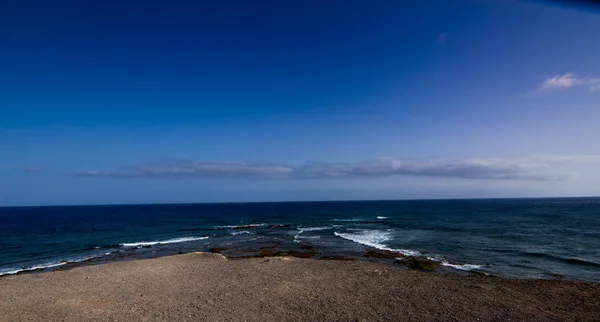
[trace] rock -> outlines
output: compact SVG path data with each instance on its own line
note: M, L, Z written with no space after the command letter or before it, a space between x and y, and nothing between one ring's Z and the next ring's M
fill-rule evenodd
M209 252L214 253L219 253L219 254L223 251L228 249L226 248L218 247L214 247L209 249Z
M377 258L390 259L394 259L398 258L405 257L405 255L401 253L392 251L376 249L377 248L369 248L365 254L362 256L369 258Z
M417 270L430 271L434 270L439 267L442 263L420 256L422 257L410 256L412 257L407 257L397 260L396 263L404 265L412 269Z

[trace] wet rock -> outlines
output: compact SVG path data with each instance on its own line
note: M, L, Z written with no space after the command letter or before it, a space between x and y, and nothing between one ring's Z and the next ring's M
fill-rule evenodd
M439 267L441 264L440 262L429 259L425 257L406 257L396 261L396 263L407 266L409 268L415 270L432 271Z
M220 253L225 250L227 250L227 248L219 247L214 247L209 249L209 252L214 253Z
M365 254L363 256L367 258L376 258L389 259L393 259L405 257L405 255L401 253L392 251L376 249L377 248L369 248Z
M232 250L228 251L226 255L229 258L235 259L254 258L258 258L272 256L275 254L275 250L269 246L267 247L263 247L256 249L252 249Z
M278 255L281 256L289 256L301 258L311 258L315 256L320 255L320 253L315 251L300 252L298 251L290 251L285 253L287 253L287 255Z

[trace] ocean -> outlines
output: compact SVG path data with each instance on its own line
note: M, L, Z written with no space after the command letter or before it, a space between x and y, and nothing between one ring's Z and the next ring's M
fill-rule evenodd
M24 207L0 207L0 275L37 272L116 261L155 257L197 251L206 251L216 247L240 251L263 248L300 252L310 249L312 258L336 256L356 257L368 261L377 261L403 268L402 260L369 257L364 255L370 249L394 251L403 256L426 258L439 264L438 272L452 274L484 274L502 277L528 279L564 279L600 282L600 198L546 198L538 199L409 200L389 201L304 202L82 206Z

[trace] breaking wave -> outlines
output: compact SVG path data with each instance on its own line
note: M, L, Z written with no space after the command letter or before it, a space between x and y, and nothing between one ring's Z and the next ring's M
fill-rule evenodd
M319 231L321 231L333 229L334 228L330 226L327 226L323 227L297 227L298 231L299 231L294 237L294 242L300 243L300 239L320 239L320 236L301 236L304 232Z
M251 232L246 230L241 230L243 231L235 231L231 232L232 237L233 236L245 234L252 234Z
M109 255L113 252L109 252L107 253L98 255L82 257L66 260L54 261L38 264L27 266L16 267L6 268L0 269L0 276L7 275L12 275L24 272L27 272L63 266L63 265L84 262L91 259L98 258L104 256Z
M130 243L124 243L120 244L120 246L127 247L139 247L166 244L178 243L202 240L210 238L205 236L203 237L184 237L165 240L159 241L145 241Z
M458 270L469 271L481 269L483 267L482 265L466 264L454 264L450 263L447 261L442 261L441 264L443 266L450 267Z
M261 227L266 225L264 224L247 224L245 225L228 225L214 226L215 229L248 229Z
M383 250L397 252L407 256L421 256L422 254L418 251L406 249L393 249L382 243L391 239L391 233L386 231L372 230L361 230L355 233L342 233L334 232L335 236L336 236L367 246Z

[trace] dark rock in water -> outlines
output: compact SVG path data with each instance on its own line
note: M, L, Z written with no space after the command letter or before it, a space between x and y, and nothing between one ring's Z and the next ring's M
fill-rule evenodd
M389 259L393 259L401 257L405 257L405 255L401 253L392 251L376 249L377 248L369 248L365 254L363 256L367 258L376 258Z
M234 259L255 258L265 257L272 256L276 253L274 249L270 247L262 247L257 249L253 249L231 250L227 252L226 257Z
M209 252L214 253L220 253L225 250L227 250L227 248L218 247L214 247L209 249Z
M430 271L434 270L439 267L441 263L437 261L431 260L425 257L421 257L411 256L412 257L407 257L397 260L396 263L407 266L411 269L418 270Z
M178 253L179 254L183 254L184 252L180 250Z
M359 260L359 258L346 256L340 255L336 255L332 256L324 256L318 259L321 260L335 260L350 261L354 261Z
M142 248L150 248L153 246L149 245L146 245L142 246Z
M555 278L562 278L565 276L559 273L552 273L551 276Z
M270 246L268 247L262 247L254 251L258 257L275 256L276 253L279 253L275 251L275 247L270 247Z

